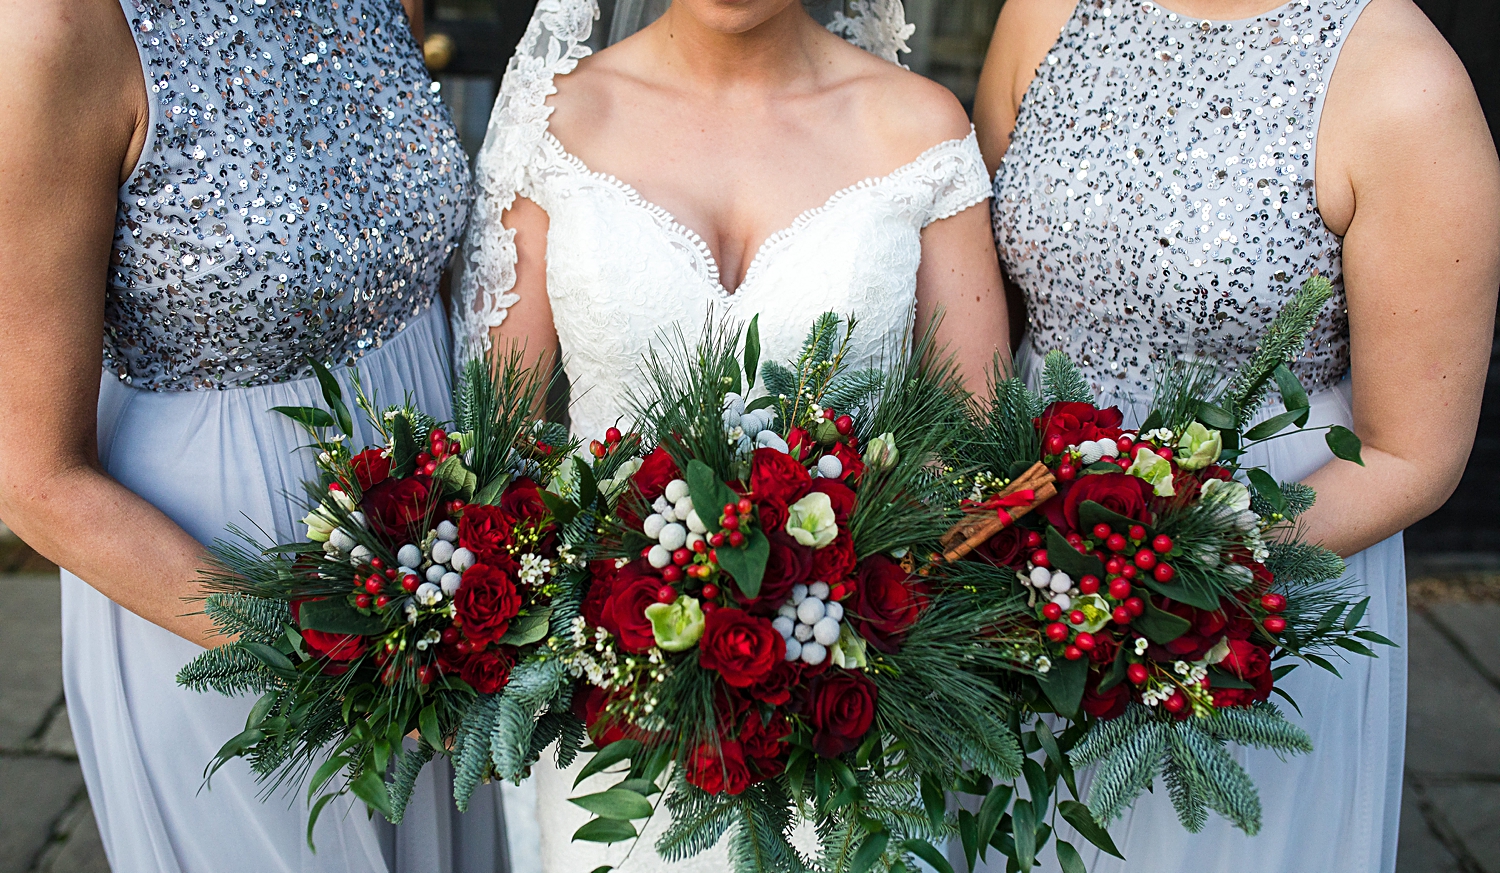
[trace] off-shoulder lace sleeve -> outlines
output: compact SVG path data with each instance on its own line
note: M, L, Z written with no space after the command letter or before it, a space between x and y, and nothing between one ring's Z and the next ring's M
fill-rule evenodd
M920 159L924 181L931 186L931 199L921 226L950 217L986 200L990 195L989 177L977 141L977 136L972 130L967 137L939 144Z
M915 31L915 25L905 22L904 9L900 0L851 0L847 3L848 15L840 8L826 25L828 30L843 37L852 44L903 67L899 58L899 53L909 53L910 49L906 41Z
M596 0L540 0L528 27L508 65L475 167L475 197L466 239L461 253L458 289L452 316L457 365L490 350L489 331L502 323L509 307L517 303L515 232L502 226L501 217L524 191L529 168L538 155L552 109L544 101L555 92L554 78L569 73L590 50L585 43L600 12Z

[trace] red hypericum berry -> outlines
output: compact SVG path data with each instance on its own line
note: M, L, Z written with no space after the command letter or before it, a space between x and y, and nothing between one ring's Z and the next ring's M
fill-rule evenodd
M1031 554L1030 558L1032 563L1037 566L1050 568L1051 564L1047 550L1043 549L1038 549Z
M421 584L421 580L416 575L407 575L401 579L401 587L408 593L414 593Z
M1169 460L1173 459L1174 453L1170 447L1161 447L1156 450L1157 454L1164 459Z
M1175 692L1162 703L1166 710L1172 713L1177 713L1183 710L1188 702L1180 690Z
M1044 444L1044 452L1049 455L1055 455L1059 454L1066 448L1066 444L1063 438L1057 434L1053 434L1047 438Z
M1070 623L1076 625L1081 625L1087 621L1087 616L1080 610L1072 610L1069 614L1068 618Z
M754 507L753 502L747 497L742 497L737 501L736 508L739 515L748 515L753 511Z
M729 546L736 548L741 547L744 543L745 539L744 534L737 530L732 530L728 537Z
M535 448L544 455L549 454L553 451L553 447L541 440L537 440L535 443Z
M1064 657L1068 660L1078 660L1083 657L1084 651L1077 645L1070 644L1065 647L1064 652Z
M684 547L674 550L672 554L672 559L674 563L680 566L685 565L691 561L693 556L691 551Z
M461 638L456 642L455 647L460 654L471 654L474 650L474 644L468 638Z
M1045 632L1048 638L1054 641L1062 641L1068 638L1070 632L1067 626L1061 623L1052 623L1047 626Z
M640 555L641 558L648 558L650 552L652 547L651 546L647 546L642 548Z
M384 609L390 604L390 597L381 593L375 600L375 607L378 609Z
M448 507L449 513L455 515L460 513L465 509L466 505L462 499L454 499L449 502Z
M713 612L718 608L718 604L714 602L710 601L708 602L704 602L701 606L701 611L706 614Z
M1155 552L1147 549L1141 549L1134 557L1134 562L1137 567L1149 570L1156 566L1157 562L1157 557Z
M1078 582L1078 586L1081 593L1086 594L1094 594L1099 590L1101 583L1100 579L1096 576L1092 575L1084 575Z
M1076 532L1073 532L1066 535L1065 540L1077 550L1082 551L1084 541L1082 536Z
M1117 552L1121 552L1126 548L1127 544L1125 536L1118 533L1111 533L1105 540L1105 545L1110 551Z
M1074 640L1074 644L1079 648L1086 652L1094 649L1096 644L1095 638L1092 634L1085 632L1080 632Z
M1049 621L1056 621L1061 618L1063 611L1060 605L1052 602L1048 602L1043 606L1042 611L1043 617Z
M1134 525L1129 528L1129 536L1134 541L1140 541L1146 538L1147 532L1145 528L1141 525Z
M448 455L455 455L459 453L461 449L461 443L457 440L451 439L447 441L446 447Z
M1145 612L1145 601L1138 597L1131 597L1126 599L1123 605L1133 616L1139 617Z
M717 598L720 593L719 587L711 583L703 584L701 593L703 598L710 600Z
M371 606L372 600L371 596L368 594L363 593L356 595L355 602L357 608L362 609L367 609Z
M384 579L373 575L365 581L364 586L365 590L371 594L378 594L382 590Z
M397 568L387 568L383 574L385 578L392 581L396 580L399 574Z
M605 430L605 441L612 445L621 441L622 437L621 431L616 427L611 426Z
M369 562L371 567L376 570L381 570L385 568L385 565L382 559L378 557L372 557Z
M854 423L851 417L847 415L840 415L835 420L835 425L839 434L843 436L849 436L852 432Z
M1280 616L1270 616L1265 619L1263 623L1266 630L1273 634L1280 634L1286 629L1287 623L1286 619Z
M1269 593L1262 596L1260 602L1262 607L1270 612L1278 613L1284 610L1287 602L1285 596L1274 593Z
M457 642L460 637L459 631L455 628L450 626L441 630L441 641L445 644L451 645Z
M1107 523L1100 523L1095 525L1092 531L1093 537L1098 540L1107 540L1113 532L1112 528Z
M1077 468L1073 464L1065 462L1059 465L1056 471L1057 478L1062 481L1071 481L1077 478L1078 472Z
M656 598L659 603L670 603L676 600L677 594L676 590L671 585L662 585L656 592Z
M1152 571L1153 576L1158 582L1165 583L1172 581L1176 574L1175 568L1169 564L1165 563L1158 563Z
M709 543L712 547L716 548L724 545L726 538L723 533L714 533L709 538Z
M329 482L328 489L331 492L341 492L344 490L342 485L339 481Z
M1025 547L1034 549L1040 546L1043 542L1043 537L1038 531L1027 531L1025 537Z
M1124 560L1118 556L1111 556L1105 563L1105 569L1107 574L1112 575L1118 575L1125 565Z
M702 539L694 540L692 548L694 552L700 554L705 553L708 549L708 543Z
M1138 663L1132 663L1127 668L1127 678L1134 684L1138 685L1143 684L1147 681L1149 674L1145 665Z
M421 467L433 460L432 454L425 452L419 452L415 459L415 463L417 467Z
M1164 534L1154 537L1151 544L1154 551L1161 554L1166 554L1172 550L1174 543L1170 536Z
M1132 615L1124 606L1119 606L1114 609L1111 616L1113 621L1117 624L1122 625L1128 625L1132 619Z
M660 570L662 578L669 583L675 583L681 580L683 573L682 568L676 565L670 564Z
M1123 452L1127 451L1134 443L1134 438L1128 434L1123 434L1115 439L1119 449Z
M833 586L830 590L830 599L837 601L844 599L848 595L848 590L844 584L840 583Z
M447 433L441 428L440 427L432 429L430 436L430 442L436 445L445 442L447 438Z
M1122 577L1115 577L1109 581L1108 593L1111 597L1117 600L1123 600L1129 597L1132 589L1130 582Z
M436 679L437 675L435 668L429 665L423 665L417 669L417 676L420 683L424 685L429 684Z
M433 460L421 466L421 471L426 475L430 476L434 474L438 465L437 461Z
M589 447L590 452L597 458L603 459L607 455L607 450L604 444L597 440L591 440Z
M732 531L738 528L740 523L739 515L727 514L721 520L721 526Z
M1128 579L1134 579L1138 574L1137 568L1131 564L1125 564L1120 571L1121 575Z
M836 415L835 411L831 408L826 408L821 411L822 418L826 420L833 420Z

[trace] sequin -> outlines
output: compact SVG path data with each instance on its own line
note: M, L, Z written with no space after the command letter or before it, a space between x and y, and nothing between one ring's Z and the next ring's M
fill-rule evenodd
M440 274L460 240L468 206L469 169L446 108L428 75L398 0L329 0L313 3L271 0L122 0L145 67L150 113L149 143L121 192L106 295L105 366L134 387L165 391L231 388L305 377L309 358L342 365L379 346L433 304Z
M1343 378L1349 367L1348 324L1341 269L1341 244L1316 211L1314 177L1317 125L1325 88L1346 29L1365 0L1297 0L1257 18L1233 22L1192 21L1140 0L1082 0L1026 93L1011 144L994 179L994 226L1002 261L1027 298L1029 342L1037 353L1061 348L1079 361L1100 391L1125 399L1149 392L1162 365L1204 356L1233 367L1251 354L1257 338L1298 285L1314 272L1329 277L1337 290L1294 369L1310 390L1326 387Z

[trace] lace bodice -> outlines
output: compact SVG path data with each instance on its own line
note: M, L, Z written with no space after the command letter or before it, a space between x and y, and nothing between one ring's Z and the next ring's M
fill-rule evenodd
M863 363L895 358L905 347L913 321L921 228L983 201L988 195L985 170L973 134L937 145L895 172L847 187L768 238L755 255L739 288L732 294L725 289L709 249L699 236L616 178L591 171L549 134L523 181L521 192L550 216L547 250L547 290L571 386L574 431L594 437L616 421L627 385L638 380L638 366L653 339L678 327L692 340L710 315L729 317L743 323L758 313L765 360L791 359L817 314L830 310L859 317L853 352Z
M1030 351L1065 350L1081 363L1100 390L1130 396L1151 390L1155 363L1204 354L1231 366L1249 356L1257 336L1297 286L1315 271L1332 279L1337 293L1314 332L1309 350L1293 365L1310 389L1326 387L1344 377L1349 367L1348 329L1341 274L1341 241L1322 222L1315 201L1315 148L1324 92L1343 40L1365 0L1297 0L1259 17L1230 23L1189 19L1142 0L1082 0L1025 94L1010 147L994 180L994 227L1002 260L1028 300Z
M219 0L120 0L141 56L148 87L151 133L136 168L122 187L106 290L105 367L135 387L156 390L223 388L282 381L306 374L308 357L345 364L384 342L432 304L442 269L457 246L467 213L468 163L398 0L346 0L338 4Z

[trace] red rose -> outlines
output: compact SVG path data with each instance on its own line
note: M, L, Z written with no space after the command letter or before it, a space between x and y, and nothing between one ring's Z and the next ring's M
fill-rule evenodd
M913 625L928 602L928 587L916 577L909 575L898 563L877 554L865 560L860 566L859 580L850 615L861 636L872 645L883 651L894 651L907 630Z
M680 477L680 471L669 453L658 445L643 461L641 468L631 478L648 504L663 495L667 484L672 480Z
M753 453L750 484L755 501L768 501L788 506L807 494L812 489L812 479L803 465L789 455L771 448L761 448Z
M499 507L475 504L465 508L459 523L459 545L473 553L479 562L493 564L504 564L514 560L510 550L513 534L512 518Z
M803 673L803 665L801 661L791 662L782 659L762 679L744 689L743 693L754 700L773 706L784 706L791 701L793 687L801 680Z
M1105 473L1084 476L1072 483L1064 500L1063 511L1069 530L1080 530L1079 509L1084 502L1091 501L1130 519L1149 523L1151 519L1146 502L1151 493L1151 486L1138 477L1122 473Z
M317 630L300 628L300 606L307 600L298 600L291 603L294 620L299 626L299 632L308 648L317 654L332 661L343 662L355 660L367 651L367 641L363 636L331 633ZM311 598L315 600L320 600L325 598Z
M361 502L372 529L387 536L403 540L411 536L416 528L426 528L431 513L437 509L438 500L429 478L420 474L402 479L386 479L367 489Z
M717 746L712 742L700 744L688 760L685 777L689 783L711 794L727 793L734 796L742 793L751 783L751 778L740 742L720 738Z
M842 670L835 670L815 679L810 692L810 707L806 714L815 731L813 738L813 748L816 753L825 757L835 757L856 748L872 727L875 713L876 689L873 683L861 673Z
M793 427L788 432L786 439L789 449L790 456L799 461L805 460L815 444L808 433L803 428Z
M857 483L865 471L865 465L860 454L846 443L839 441L834 447L831 453L843 463L843 472L839 479Z
M1026 530L1018 525L1012 524L1004 528L997 534L976 549L976 553L997 567L1012 567L1019 566L1027 552L1025 545Z
M815 552L799 544L783 531L771 530L769 534L770 551L759 594L755 599L747 598L735 588L735 595L745 610L758 615L774 615L781 605L786 602L794 585L808 580L814 566Z
M1160 607L1165 611L1185 619L1190 623L1189 631L1162 645L1174 660L1199 660L1221 640L1227 621L1222 612L1201 610L1185 604L1162 598L1159 602Z
M591 685L583 685L573 696L573 712L585 724L590 738L598 748L602 748L622 739L630 738L644 740L649 734L630 724L608 710L615 699L614 693Z
M1112 719L1123 715L1131 698L1130 688L1127 682L1120 682L1105 692L1098 692L1099 676L1091 671L1085 686L1081 706L1086 713L1097 718Z
M1123 422L1123 415L1117 407L1099 409L1089 403L1071 402L1056 402L1047 407L1042 416L1034 420L1034 424L1041 433L1043 442L1055 434L1061 436L1065 445L1078 445L1087 440L1098 440L1104 437L1115 438L1121 434L1120 426Z
M764 679L785 656L786 643L768 619L750 615L741 609L719 608L707 616L703 635L699 643L699 660L702 668L718 671L728 685L738 688L746 688Z
M606 627L607 606L613 590L614 582L617 574L613 559L590 562L591 580L580 611L587 624L594 627Z
M1201 489L1200 481L1197 474L1180 468L1173 468L1173 485L1174 495L1170 500L1173 505L1185 505L1193 503L1198 499Z
M511 519L518 520L538 521L546 516L549 511L541 497L540 487L531 478L519 477L507 487L501 498L500 507Z
M845 579L854 571L857 561L853 547L852 538L847 529L841 528L833 542L821 549L813 551L812 579L826 582L831 586Z
M621 647L632 653L644 652L656 645L651 625L645 614L646 607L657 602L656 593L665 583L643 560L638 560L620 569L616 575L603 612L601 624L619 639Z
M352 457L350 463L361 492L365 491L388 478L390 470L390 458L385 454L383 449L369 448Z
M1274 683L1268 653L1261 647L1245 640L1230 639L1228 644L1230 649L1229 655L1217 665L1222 670L1252 684L1252 689L1226 688L1210 688L1215 707L1241 706L1265 700L1269 697Z
M463 573L460 587L454 595L454 604L457 618L462 622L462 632L470 641L482 645L498 642L508 630L510 620L517 616L521 607L521 599L514 582L506 572L487 564L476 564Z
M852 489L841 482L820 478L813 483L810 492L818 492L826 494L830 499L831 506L834 512L836 522L842 527L846 524L856 505L856 495Z
M781 713L773 713L768 721L763 721L759 712L750 712L740 736L740 742L744 756L760 781L778 776L783 772L786 763L784 755L787 748L785 739L791 732L791 728Z
M460 666L459 677L481 694L495 694L507 685L514 662L514 648L509 646L501 646L472 653Z

